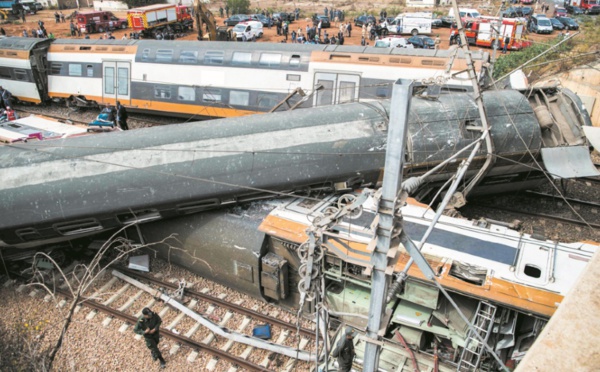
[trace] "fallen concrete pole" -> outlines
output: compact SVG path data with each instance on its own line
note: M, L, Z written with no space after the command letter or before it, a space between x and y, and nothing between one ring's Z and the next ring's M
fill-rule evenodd
M134 279L127 276L114 269L111 274L159 298L169 305L186 314L218 336L243 344L284 355L299 360L311 362L316 361L316 354L269 342L229 330L214 323L163 293L160 292Z

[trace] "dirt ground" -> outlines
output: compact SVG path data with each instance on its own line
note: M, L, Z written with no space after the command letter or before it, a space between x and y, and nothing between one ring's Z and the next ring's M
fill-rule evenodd
M37 22L41 19L49 33L53 33L56 38L74 38L70 36L69 20L67 19L65 23L55 23L54 10L43 10L34 15L28 15L25 23L18 22L2 24L2 27L8 36L22 36L23 30L27 30L30 35L32 30L37 29ZM439 28L434 29L431 36L434 38L439 35L441 41L440 48L445 49L449 47L449 42L450 28ZM264 28L264 37L258 40L260 42L281 42L284 37L276 35L276 27L270 29ZM353 24L352 37L345 37L345 45L359 45L361 40L361 29ZM312 24L311 19L303 18L290 24L290 31L300 28L304 31L307 24ZM542 42L556 37L557 33L556 30L553 34L545 35L529 34L528 37L535 42ZM112 32L116 39L121 39L124 34L130 35L131 29L124 30L116 30ZM332 21L332 28L326 29L330 36L336 35L340 24ZM196 33L192 31L180 40L196 40ZM126 11L114 12L115 16L126 18ZM223 18L216 17L219 26L223 25ZM92 34L90 38L95 39L99 38L102 34ZM553 11L553 4L550 3L551 7L548 13L550 16ZM71 10L64 10L64 14L68 17ZM351 21L353 17L347 17L347 21ZM308 14L312 14L312 12L304 11ZM87 11L83 7L81 11Z

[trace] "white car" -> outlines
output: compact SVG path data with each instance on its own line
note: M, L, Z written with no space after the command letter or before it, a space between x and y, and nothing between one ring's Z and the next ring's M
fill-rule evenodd
M389 38L385 38L377 40L376 41L374 47L387 48L406 48L413 49L414 47L412 44L408 43L406 39L402 37L387 37Z
M243 41L245 35L245 40L249 41L254 38L258 38L262 37L263 33L263 23L256 21L249 21L245 22L238 23L233 29L233 33L234 32L238 41Z

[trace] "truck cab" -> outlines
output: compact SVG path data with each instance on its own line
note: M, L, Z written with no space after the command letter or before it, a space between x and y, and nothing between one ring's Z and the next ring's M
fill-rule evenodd
M91 12L77 13L77 25L81 32L88 33L102 33L106 31L117 29L123 29L127 28L127 19L116 17L112 12L106 11L95 11Z

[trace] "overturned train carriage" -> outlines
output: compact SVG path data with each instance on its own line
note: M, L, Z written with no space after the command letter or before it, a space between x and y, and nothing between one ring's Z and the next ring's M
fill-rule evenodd
M132 223L179 216L235 203L273 196L272 191L306 193L349 189L377 183L384 164L389 107L390 102L355 103L272 114L151 128L85 137L0 147L0 239L5 246L30 247L49 242L63 241ZM532 160L539 158L540 149L573 146L585 148L586 141L580 131L585 122L584 111L576 111L577 97L554 90L545 92L561 115L561 122L543 130L528 99L517 91L490 91L483 94L494 145L495 162L476 192L506 191L537 185L541 177ZM412 99L405 169L407 176L421 174L480 137L478 112L472 97L464 92ZM416 193L424 199L453 174L458 162L448 166ZM474 160L474 169L485 160L484 150Z
M497 225L443 216L422 250L438 278L465 315L488 335L490 344L504 362L514 366L524 355L585 267L599 245L588 243L561 244L537 239ZM143 225L139 231L132 230L128 236L140 236L147 243L160 241L175 233L177 237L153 247L163 257L196 273L253 296L290 308L297 309L302 291L303 251L301 247L307 240L306 231L313 221L327 214L332 206L341 207L350 199L331 196L318 201L306 198L259 201L242 206ZM398 333L417 351L416 360L423 370L432 370L435 343L442 370L473 361L472 354L462 352L466 345L474 345L467 326L447 299L421 272L415 264L408 272L408 279L403 288L389 302L383 353L380 366L386 370L412 371L411 357L399 346ZM337 222L320 240L324 243L315 255L314 273L322 272L324 280L323 304L329 313L361 329L365 329L369 307L371 271L369 244L374 236L375 202L369 198L358 213ZM414 241L419 241L426 230L434 213L425 206L410 200L402 209L404 230ZM393 266L396 273L401 272L410 256L401 247ZM361 358L365 343L356 337L357 363ZM478 364L495 368L489 356L481 355ZM314 311L314 301L307 304L305 311Z

